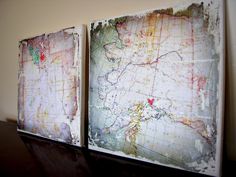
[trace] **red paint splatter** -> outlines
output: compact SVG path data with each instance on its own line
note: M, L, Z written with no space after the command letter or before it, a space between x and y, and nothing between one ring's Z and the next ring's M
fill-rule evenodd
M43 62L45 61L45 57L44 53L41 52L40 55L40 61Z
M150 99L148 98L147 100L150 106L152 107L154 102L154 98Z

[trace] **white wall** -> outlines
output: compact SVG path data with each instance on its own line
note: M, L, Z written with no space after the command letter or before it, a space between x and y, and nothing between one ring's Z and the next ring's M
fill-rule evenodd
M118 16L124 14L133 13L148 9L152 9L160 7L164 7L171 4L176 4L187 0L104 0L0 0L0 120L4 120L7 118L17 119L17 83L18 41L25 38L31 37L44 32L50 32L58 30L62 28L79 25L80 24L88 24L91 20L98 19L103 19L109 17ZM236 22L234 18L236 18L236 0L227 0L226 3L227 40L227 52L226 91L226 145L228 157L232 159L236 160L236 109L235 105L236 101Z

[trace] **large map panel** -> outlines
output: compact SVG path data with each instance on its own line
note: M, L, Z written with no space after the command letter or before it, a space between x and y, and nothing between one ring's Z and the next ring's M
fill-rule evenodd
M220 15L220 1L199 1L199 3L188 3L187 7L161 9L134 15L125 16L101 21L97 21L91 24L90 38L90 59L89 138L89 148L142 160L206 174L215 175L219 172L216 161L219 154L217 146L221 132L219 122L222 118L219 112L219 102L223 99L219 98L221 80L220 82L222 61L221 53L223 52L221 31L222 25L222 19Z

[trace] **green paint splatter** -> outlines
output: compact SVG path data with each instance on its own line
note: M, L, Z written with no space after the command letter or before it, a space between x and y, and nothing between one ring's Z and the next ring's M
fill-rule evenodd
M39 55L39 51L37 49L35 52L34 50L33 59L33 60L35 64L39 64L39 59L40 59Z
M115 43L115 44L117 48L121 48L124 46L119 38L118 32L116 28L116 25L112 25L110 22L108 25L102 24L101 22L97 24L99 25L94 26L94 24L91 24L91 29L90 33L91 37L91 44L92 44L90 49L91 53L90 58L91 56L91 63L97 63L106 61L107 59L104 52L104 46L107 44ZM111 62L109 62L103 67L108 67L107 69L113 65L115 64ZM100 60L95 60L98 58L100 58Z
M29 46L29 50L31 57L33 55L34 51L32 46Z
M34 51L34 48L31 46L29 46L29 52L32 57L34 64L39 64L40 57L39 56L39 49L36 48Z

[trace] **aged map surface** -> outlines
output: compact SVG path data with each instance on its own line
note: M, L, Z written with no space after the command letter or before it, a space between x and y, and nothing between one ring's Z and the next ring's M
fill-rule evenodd
M89 130L89 148L139 159L150 162L172 166L188 170L212 175L216 175L216 151L218 108L219 78L220 24L218 1L210 2L205 1L197 4L189 4L186 8L176 10L172 8L157 10L137 15L127 16L91 23L90 67Z
M28 132L52 139L57 140L76 145L80 145L80 83L81 55L79 39L80 39L81 28L69 28L55 33L46 34L25 40L20 42L19 71L19 76L18 109L19 113L18 120L18 125L19 129Z

